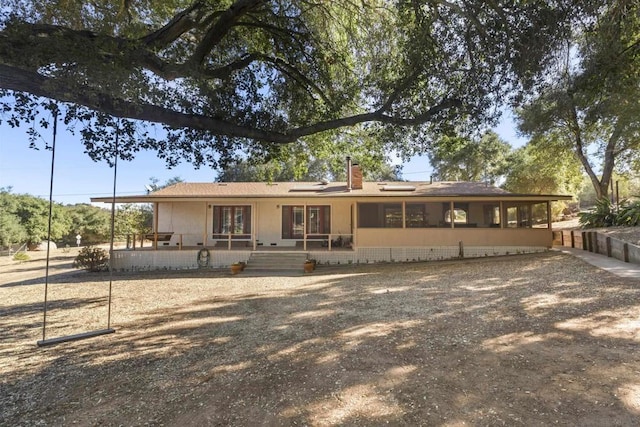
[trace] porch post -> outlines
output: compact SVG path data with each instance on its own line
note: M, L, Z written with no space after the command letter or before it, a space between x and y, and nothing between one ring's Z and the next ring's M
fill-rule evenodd
M499 203L500 215L500 228L503 229L505 228L505 221L507 218L505 211L504 213L503 201L500 201Z
M154 223L153 227L154 235L154 250L157 250L157 245L158 237L157 232L158 234L158 229L159 217L158 219L159 211L159 204L158 202L154 202L154 208L153 206L154 212Z
M252 235L252 243L253 251L256 251L257 247L257 234L258 230L257 217L257 211L258 207L256 202L252 203L251 225Z
M356 249L357 245L356 243L357 219L358 221L357 212L357 202L356 204L352 203L351 206L351 221L352 245L352 249Z
M552 228L552 223L551 206L551 202L549 201L547 201L547 228L551 230Z
M402 204L402 228L405 229L406 227L406 201L403 201Z
M206 200L204 203L204 219L203 240L203 248L208 246L207 245L207 230L208 212L208 208L209 204Z
M306 200L303 205L303 250L306 251L307 249L307 232L306 228L307 218L307 205Z
M450 223L451 223L450 227L453 228L454 228L455 217L454 206L454 201L450 201Z

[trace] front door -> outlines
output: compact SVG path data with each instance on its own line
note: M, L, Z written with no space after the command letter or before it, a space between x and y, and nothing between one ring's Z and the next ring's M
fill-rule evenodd
M291 210L290 236L294 239L302 239L304 232L304 208L300 206L293 206Z
M305 206L288 206L286 205L282 207L282 239L293 239L300 240L304 239L305 229L309 239L328 239L327 235L331 232L330 219L330 206L307 206L305 215Z

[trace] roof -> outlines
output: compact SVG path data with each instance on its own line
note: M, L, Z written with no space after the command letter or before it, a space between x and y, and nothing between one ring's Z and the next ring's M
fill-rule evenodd
M363 188L349 191L345 182L322 183L318 182L278 182L270 183L260 182L192 183L182 182L150 193L146 195L130 196L116 196L116 202L149 202L182 199L241 198L285 198L365 197L426 197L451 198L463 196L478 198L496 198L527 197L542 200L553 200L570 199L572 196L551 195L515 194L499 188L478 182L390 182L363 182ZM91 198L92 202L112 202L112 197Z

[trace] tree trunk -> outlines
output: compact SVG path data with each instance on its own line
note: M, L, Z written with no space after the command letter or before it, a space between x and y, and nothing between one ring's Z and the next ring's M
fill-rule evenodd
M569 121L575 139L574 144L575 152L590 179L596 193L597 200L608 197L608 187L613 167L613 157L611 156L605 155L605 164L603 168L603 174L602 179L599 179L595 173L584 151L582 132L576 109L575 104L571 95L568 96L571 101L571 105ZM611 141L610 139L608 146L608 148ZM612 164L608 165L609 161Z

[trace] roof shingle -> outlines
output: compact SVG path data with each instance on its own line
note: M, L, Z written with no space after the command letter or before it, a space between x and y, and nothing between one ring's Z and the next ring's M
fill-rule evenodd
M347 191L347 184L343 182L337 182L326 184L315 182L278 182L274 183L254 182L206 183L186 183L182 182L153 192L149 196L174 197L266 197L285 196L292 193L306 193L310 195L329 195L334 196L342 194L346 196L396 196L405 194L415 196L490 195L506 195L510 192L483 183L467 182L364 182L362 189ZM392 187L398 187L397 191Z

